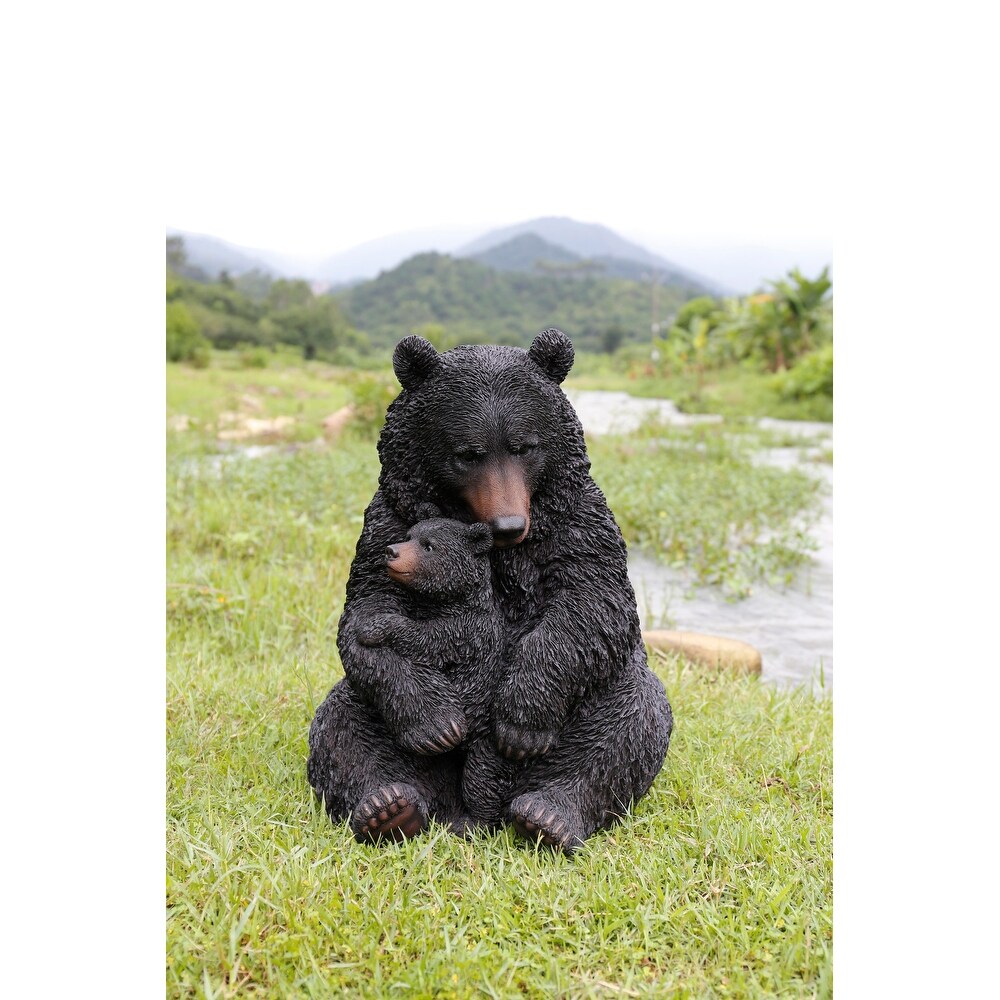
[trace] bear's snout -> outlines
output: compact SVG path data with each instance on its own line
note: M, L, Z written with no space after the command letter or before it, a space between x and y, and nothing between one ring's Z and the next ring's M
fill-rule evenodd
M519 542L525 533L527 522L523 516L499 516L488 522L493 531L495 544L503 546Z
M416 542L408 541L389 545L385 549L387 567L390 578L404 583L411 577L418 567L419 557L419 547Z
M500 548L516 545L524 540L530 527L530 514L531 492L525 479L523 471L516 463L509 461L495 465L487 465L466 487L461 494L477 521L487 523L493 531L495 545Z

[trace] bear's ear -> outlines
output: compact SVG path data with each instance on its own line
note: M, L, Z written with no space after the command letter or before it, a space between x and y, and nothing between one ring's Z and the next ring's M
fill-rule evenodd
M558 384L563 381L571 368L574 360L574 349L571 341L561 330L550 328L538 334L534 339L528 352L529 356L548 377Z
M424 502L417 505L414 512L418 522L439 518L442 516L440 508L433 504L428 502Z
M404 389L414 389L424 382L437 368L440 363L439 355L431 343L417 335L410 335L397 343L393 356L393 368L400 383Z
M468 540L473 553L478 554L486 554L493 548L493 534L489 525L485 523L477 523L470 526L468 530Z

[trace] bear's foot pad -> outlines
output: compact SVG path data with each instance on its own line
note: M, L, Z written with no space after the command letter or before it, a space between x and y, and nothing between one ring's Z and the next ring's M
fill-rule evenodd
M419 795L411 785L393 784L379 788L364 799L355 809L352 817L351 826L357 840L361 842L372 842L384 839L399 841L413 837L426 827L426 819L419 805Z
M521 795L511 805L511 818L515 830L523 839L540 841L548 846L570 853L582 845L583 839L579 836L577 823L569 818L558 808L540 796Z

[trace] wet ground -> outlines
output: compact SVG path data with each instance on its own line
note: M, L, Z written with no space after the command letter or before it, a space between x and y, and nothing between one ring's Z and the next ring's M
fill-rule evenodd
M792 586L781 590L759 583L745 600L730 602L714 587L700 587L689 597L689 579L683 572L669 568L642 551L630 550L629 566L643 627L693 631L742 640L755 646L762 653L764 678L783 684L811 683L831 689L833 673L833 557L832 466L813 461L820 450L831 447L831 425L763 418L758 426L802 438L800 446L762 449L756 459L782 468L799 468L826 481L829 488L821 518L810 532L819 547ZM653 415L667 423L682 425L702 421L718 421L721 417L681 415L671 401L641 399L617 392L579 390L567 392L588 435L630 431Z

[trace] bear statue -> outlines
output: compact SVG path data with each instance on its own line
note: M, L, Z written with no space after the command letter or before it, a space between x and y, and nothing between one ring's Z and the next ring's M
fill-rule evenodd
M581 425L560 385L574 362L573 344L562 332L550 328L537 335L528 350L501 346L462 346L440 354L423 338L408 336L394 349L393 366L403 390L389 407L378 445L381 469L377 491L365 514L336 641L346 675L317 710L309 735L308 779L333 820L348 818L358 839L398 839L418 834L432 817L460 831L469 827L471 817L492 812L479 801L495 794L482 784L484 750L510 762L500 813L519 835L568 851L621 817L648 789L664 762L672 728L672 713L662 685L647 665L622 536L599 488L593 483ZM488 679L488 740L466 742L469 726L461 692L441 663L406 655L388 644L372 644L371 623L398 612L400 584L388 575L382 553L430 511L443 518L490 525L494 541L489 558L493 598L504 631L497 675Z

